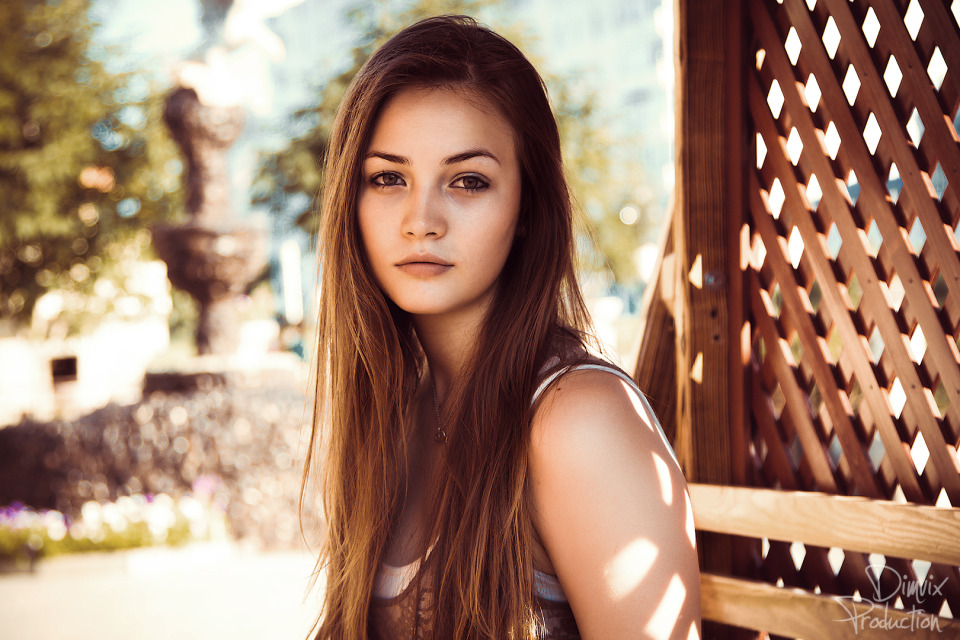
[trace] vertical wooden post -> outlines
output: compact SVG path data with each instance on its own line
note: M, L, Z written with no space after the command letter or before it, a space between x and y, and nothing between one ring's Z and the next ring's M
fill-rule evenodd
M675 306L677 374L677 451L688 479L693 482L731 484L744 482L744 391L741 353L742 299L739 264L739 236L743 218L743 165L745 161L743 130L742 63L743 57L742 0L676 0L676 205L673 230L676 282ZM705 535L700 541L702 568L728 575L734 571L730 540Z

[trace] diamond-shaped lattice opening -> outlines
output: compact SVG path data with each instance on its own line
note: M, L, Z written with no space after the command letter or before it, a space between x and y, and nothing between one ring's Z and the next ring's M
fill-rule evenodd
M795 434L790 445L787 449L787 453L792 463L794 470L799 469L801 461L803 457L803 450L798 436Z
M852 310L855 311L858 309L860 302L862 298L863 292L858 279L854 273L848 283L847 290L851 305Z
M896 503L901 504L906 504L908 503L902 490L902 488L899 484L895 484L893 494L891 500Z
M796 128L792 128L788 138L786 147L789 159L794 166L796 166L800 158L803 148L803 144L799 134Z
M774 118L779 118L784 101L784 97L778 81L774 79L767 96L767 103Z
M849 105L854 105L861 85L858 75L854 66L850 64L847 69L842 85L843 91L847 99Z
M771 215L777 220L780 216L785 199L785 195L779 179L777 177L771 186L768 197L768 203Z
M933 399L941 417L945 416L950 404L949 396L946 388L941 379L936 386L933 392Z
M791 557L793 561L795 568L800 571L806 552L805 546L799 542L792 542L789 548Z
M819 414L824 402L822 393L815 382L809 394L808 398L812 415L815 416Z
M939 508L951 508L952 506L949 497L946 493L945 489L941 489L936 502L935 506ZM958 0L958 4L960 4L960 0Z
M816 5L817 0L806 0L806 4L809 10L813 11Z
M756 146L757 154L756 165L757 169L762 168L767 152L767 148L761 134L757 132L756 137Z
M899 378L894 378L894 380L889 391L888 397L893 414L898 418L900 417L906 402L906 395Z
M838 465L843 453L838 436L834 434L830 442L828 449L829 456L835 469Z
M835 160L841 143L841 139L837 129L832 120L827 126L826 130L824 133L824 143L825 149L830 156L832 160Z
M821 96L821 91L817 80L814 74L811 73L808 78L803 91L805 101L808 106L813 112L817 111Z
M789 234L787 246L788 252L788 257L795 270L798 267L804 250L804 244L800 233L797 227L795 225Z
M860 193L860 186L855 171L851 170L848 176L846 183L848 194L852 203L855 205Z
M875 584L879 584L879 581L882 577L884 572L883 570L886 565L886 558L882 554L874 553L868 554L868 569L872 574L867 577Z
M905 295L905 289L898 274L895 273L891 278L889 284L884 284L889 306L895 310L899 310Z
M896 97L903 75L895 56L891 54L884 72L883 77L885 83L892 97ZM869 10L872 12L872 8Z
M916 254L921 252L926 240L926 233L920 221L919 217L916 217L909 231L909 239Z
M892 163L888 175L886 185L892 201L893 203L897 203L902 189L902 180L896 163Z
M921 362L927 347L927 343L922 329L918 324L912 333L908 342L911 356L914 362L918 364Z
M858 413L861 405L864 399L864 395L858 381L854 380L853 384L849 393L849 400L854 413Z
M915 147L919 147L921 141L925 130L925 127L919 115L918 109L914 108L908 121L906 127L907 132Z
M874 470L879 470L881 464L885 453L885 449L880 434L879 429L875 429L872 439L867 452Z
M784 44L788 56L792 65L796 65L800 52L802 48L802 44L795 28L791 27Z
M936 167L931 179L932 185L937 198L942 201L943 196L948 185L948 182L944 171L940 163L938 161Z
M758 358L762 363L766 356L766 345L764 340L761 336L758 340L757 348Z
M954 0L951 7L952 12L956 22L960 27L960 0Z
M910 456L919 475L922 474L929 457L929 450L922 435L918 430L914 443L910 448Z
M827 333L826 340L827 350L834 364L838 362L843 349L842 339L841 338L838 330L833 325Z
M775 419L779 420L786 403L785 397L779 384L777 385L770 397L770 399L774 412Z
M882 136L882 131L874 114L871 112L868 117L867 122L863 131L863 136L866 143L871 154L875 153L880 140Z
M880 24L872 7L868 9L868 11L862 26L862 30L870 47L874 48L880 29Z
M805 190L806 197L812 208L816 209L822 197L822 190L819 184L819 182L815 174L810 177Z
M754 444L754 451L761 466L765 462L767 455L769 451L765 441L761 438L758 443Z
M783 305L783 296L779 284L775 284L774 288L770 295L771 304L775 317L779 318Z
M839 573L842 567L845 556L843 550L837 547L830 547L827 556L828 562L832 571L835 576Z
M752 262L756 270L760 270L764 263L767 251L763 242L759 235L756 235L754 245Z
M918 582L922 584L926 580L931 564L929 561L919 560L913 560L911 563L914 571L917 577Z
M826 242L827 248L830 255L831 259L836 260L842 245L842 239L836 225L832 224L827 235Z
M915 41L921 27L924 18L924 14L919 4L918 0L912 0L904 17L904 22L911 39Z
M948 69L947 65L944 59L939 47L936 47L932 55L927 68L928 75L935 88L938 90L940 89Z
M932 288L935 298L939 307L942 308L949 291L945 280L943 277L942 273L938 273L933 283Z
M808 293L808 298L810 302L812 310L816 313L818 312L823 296L822 290L817 279L815 279Z
M790 349L795 363L800 363L804 353L803 346L798 334L795 334L790 342Z
M841 35L833 17L830 16L826 24L822 38L826 51L831 59L835 58L841 39Z
M872 331L869 338L868 343L871 356L874 363L879 362L885 347L883 340L877 327L875 326Z
M867 245L874 256L878 253L883 241L883 239L875 220L872 220L868 228L866 235Z

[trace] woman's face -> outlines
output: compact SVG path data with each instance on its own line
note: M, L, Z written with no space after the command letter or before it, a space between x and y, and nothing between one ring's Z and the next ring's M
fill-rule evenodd
M398 93L386 103L374 129L372 139L363 159L361 185L358 196L358 221L365 251L379 285L396 306L414 315L444 315L480 321L492 300L496 284L508 256L517 228L521 196L521 175L512 128L487 101L465 92L441 88L411 88Z

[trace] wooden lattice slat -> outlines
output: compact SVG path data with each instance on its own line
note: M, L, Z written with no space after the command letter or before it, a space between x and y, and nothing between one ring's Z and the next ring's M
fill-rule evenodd
M745 206L749 237L743 242L744 298L752 333L747 390L750 406L750 457L755 485L898 500L928 505L960 506L960 235L960 147L955 124L960 118L960 3L932 0L746 0L746 11L756 48L756 67L744 77L749 136L757 143L757 161L748 173ZM867 567L882 562L909 581L932 576L949 584L938 597L903 597L901 605L948 616L960 611L960 571L954 566L771 540L765 542L755 575L771 582L838 595L870 592ZM947 70L940 74L927 71L941 57Z

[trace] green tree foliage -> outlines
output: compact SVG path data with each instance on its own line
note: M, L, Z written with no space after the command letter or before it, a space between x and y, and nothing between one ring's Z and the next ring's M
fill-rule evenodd
M349 84L366 59L392 35L405 26L430 15L460 13L479 17L526 51L544 76L561 132L565 164L574 198L586 216L582 228L583 270L597 272L605 279L627 284L635 282L636 274L632 256L640 235L638 228L625 226L617 216L622 206L636 200L633 194L643 179L636 164L616 161L611 149L615 145L606 134L593 95L588 91L580 91L573 80L548 73L549 64L531 55L523 43L530 38L520 26L508 24L497 0L418 0L403 11L396 11L397 2L383 0L376 5L352 12L350 16L363 36L352 52L352 64L349 69L327 81L320 92L317 103L295 114L296 121L310 123L309 131L294 139L283 151L263 155L253 190L254 204L267 206L279 215L289 214L290 203L318 196L323 182L322 161L326 153L336 110ZM313 234L317 228L316 205L296 212L298 226Z
M179 211L179 162L177 149L167 135L161 120L162 101L142 74L109 72L102 61L108 52L94 49L91 39L94 26L88 18L90 0L19 0L0 3L0 256L0 320L19 327L28 322L35 303L42 294L55 288L69 292L80 307L99 276L114 276L110 290L123 290L123 273L115 273L117 264L149 250L149 237L144 228Z

